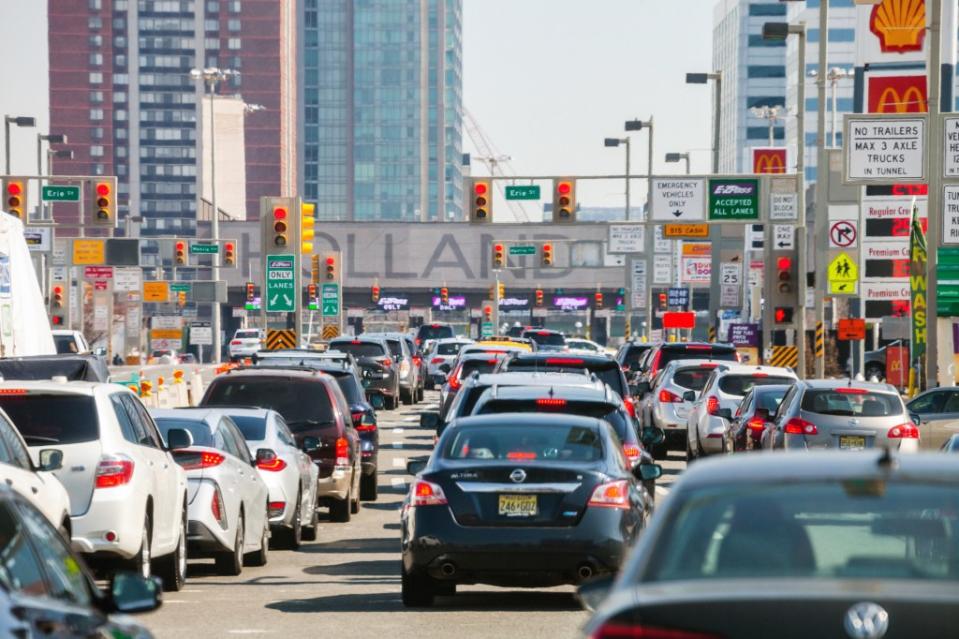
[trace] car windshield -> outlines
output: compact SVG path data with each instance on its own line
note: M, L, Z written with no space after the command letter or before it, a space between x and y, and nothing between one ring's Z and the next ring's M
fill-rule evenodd
M246 415L240 416L234 415L230 415L231 418L238 427L247 441L261 441L266 439L266 431L267 421L265 417L250 416Z
M59 354L63 354L78 353L78 346L75 338L71 335L54 335L54 339L56 351Z
M194 446L211 447L215 447L214 440L209 425L204 421L160 417L155 420L165 442L168 438L168 434L171 429L181 429L189 431L192 436Z
M823 415L869 417L882 417L899 415L903 414L903 407L901 399L895 394L875 392L857 388L840 387L835 389L813 389L807 390L802 399L801 410Z
M600 435L595 428L575 426L522 424L518 425L460 427L447 439L442 451L442 457L451 460L471 460L492 462L503 461L521 461L525 463L539 461L571 461L588 462L602 459L603 451Z
M698 359L722 361L730 361L734 362L738 360L736 351L734 349L722 348L717 348L706 345L700 346L696 345L680 349L662 349L658 355L658 368L661 369L671 361L683 359Z
M638 363L649 348L649 346L629 346L621 364L627 368Z
M531 339L539 345L542 346L564 346L566 343L565 338L562 334L545 331L527 331L522 337Z
M353 374L348 373L335 374L334 376L348 403L352 404L364 402L365 394Z
M235 339L259 339L259 334L258 330L237 330L235 334Z
M384 347L381 344L374 342L351 341L353 342L339 342L331 343L330 347L342 352L352 354L355 358L366 357L381 357L385 355Z
M449 338L454 337L453 329L449 326L439 325L423 325L418 329L417 338L422 341Z
M99 422L94 398L91 396L31 393L27 394L8 394L0 395L0 407L6 412L29 445L75 444L93 441L99 439Z
M291 379L264 378L235 379L221 378L213 383L203 402L203 406L246 406L250 405L274 410L280 413L295 433L300 429L313 430L316 424L329 424L335 420L329 396L324 386L317 382L304 382Z
M757 386L780 385L792 383L794 380L788 377L777 377L760 374L729 374L721 377L718 381L719 389L726 394L738 396L744 396L748 391Z
M480 359L468 359L463 361L459 379L463 379L471 375L475 370L482 374L491 373L496 366L499 360L495 357Z
M402 347L399 340L395 339L389 339L387 343L393 357L398 358L402 357Z
M568 401L562 399L542 398L540 399L496 399L485 403L473 413L479 415L501 413L534 413L555 412L602 419L611 425L622 443L635 443L637 438L634 430L624 414L616 407L604 402Z
M697 368L685 368L677 370L673 376L672 383L681 387L696 391L701 391L704 387L707 380L715 368L695 367Z
M436 355L454 355L458 353L463 346L463 343L442 343L437 345L436 351Z
M784 483L763 481L701 488L688 496L683 494L652 555L653 561L642 581L762 578L911 579L959 580L959 486L942 484L892 481L869 478L844 481L791 481Z

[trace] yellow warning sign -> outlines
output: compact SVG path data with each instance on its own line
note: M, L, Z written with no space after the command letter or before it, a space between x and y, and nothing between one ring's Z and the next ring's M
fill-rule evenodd
M663 236L666 238L705 238L709 236L709 229L707 224L665 224L663 227Z
M72 263L75 265L102 265L106 263L105 250L105 240L101 239L74 239L72 243Z
M830 294L839 295L853 295L857 293L858 289L858 266L855 261L851 258L845 252L841 252L831 261L828 267L827 278L829 282L829 288Z
M148 281L143 283L143 302L153 302L164 303L169 300L169 289L167 281Z

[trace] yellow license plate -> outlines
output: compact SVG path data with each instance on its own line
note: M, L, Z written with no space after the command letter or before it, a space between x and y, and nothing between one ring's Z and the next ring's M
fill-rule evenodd
M839 441L839 448L846 450L861 450L865 449L866 442L865 437L859 436L840 436Z
M510 517L531 517L536 516L538 512L536 495L499 495L499 515Z

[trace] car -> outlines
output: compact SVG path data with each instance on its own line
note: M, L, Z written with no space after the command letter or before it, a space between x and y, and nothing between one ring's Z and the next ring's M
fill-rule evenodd
M83 354L92 352L92 351L82 332L68 329L55 329L51 330L57 354Z
M414 355L410 348L412 341L404 333L370 333L364 335L370 337L381 337L389 347L392 360L396 363L396 370L398 378L399 397L405 405L415 404L419 398L420 382L419 377L420 369L414 360Z
M407 470L416 475L401 508L402 600L406 606L430 606L437 595L453 594L458 584L484 583L503 586L542 587L578 583L600 575L615 573L645 524L648 503L641 481L662 473L659 466L646 464L630 469L611 425L600 419L558 414L505 413L457 419L443 434L428 462L410 461Z
M784 384L781 385L755 386L747 392L730 422L730 426L727 430L727 443L726 450L734 452L757 451L762 449L762 438L770 418L777 410L780 403L791 386Z
M172 429L186 429L192 436L192 446L175 451L174 459L187 473L189 492L188 523L190 556L213 556L218 573L233 576L240 575L245 564L260 566L267 564L270 530L268 515L268 490L266 484L255 469L260 463L275 460L275 454L269 457L257 451L255 458L251 456L244 437L232 419L222 411L207 408L153 409L151 413L164 437Z
M463 338L445 338L432 341L424 357L428 364L426 383L426 388L431 390L436 386L444 383L461 348L474 342Z
M40 380L47 381L57 377L66 378L67 381L96 381L101 382L118 381L112 378L106 362L101 356L90 353L84 354L69 354L8 357L0 358L0 378L7 381L14 380Z
M74 548L103 570L127 569L147 577L157 570L167 590L181 590L186 580L187 546L187 476L174 459L173 452L189 445L190 433L179 428L169 431L165 442L154 421L136 395L124 386L108 383L43 381L0 382L0 406L14 423L28 445L32 461L37 465L41 451L54 446L63 453L62 467L53 473L70 495L71 539Z
M319 468L306 453L297 447L295 438L281 415L274 410L266 409L224 407L219 409L230 418L241 432L249 451L257 460L257 471L267 487L269 495L268 508L269 523L271 530L271 546L295 550L300 548L303 540L312 541L316 539L317 529L317 486L319 475Z
M415 343L413 337L407 334L403 334L403 338L406 343L412 358L412 366L416 374L416 386L414 392L413 403L423 401L426 387L426 379L428 375L429 366L424 356L423 347Z
M68 543L71 537L70 505L68 493L63 485L53 473L62 469L63 452L54 448L44 448L36 455L40 463L34 464L26 443L6 413L0 409L0 479L10 488L18 493L44 514L50 523L59 530Z
M842 450L858 450L874 448L888 448L902 452L915 452L919 450L920 430L912 422L901 397L893 385L832 379L834 380L805 380L795 383L783 399L764 434L763 449L810 450L819 449Z
M524 332L537 328L529 325L524 326L517 323L516 325L509 327L506 333L508 337L518 338L522 336Z
M959 434L954 434L943 444L940 450L944 452L954 453L959 452Z
M567 350L574 351L583 351L593 353L605 354L606 352L605 348L594 341L582 338L566 338L566 344Z
M669 450L686 450L687 442L687 421L693 402L688 399L688 392L693 390L695 398L705 385L708 378L719 363L706 360L680 360L671 360L653 379L653 388L648 388L649 382L642 382L636 386L636 394L641 397L639 411L642 424L661 430L664 434L664 441L650 452L658 459L665 458Z
M522 337L531 340L535 342L539 351L561 351L566 349L566 340L562 332L545 329L531 329L523 332Z
M416 330L414 340L417 345L422 346L427 340L436 340L454 338L455 333L451 325L445 323L435 322L421 324Z
M933 388L919 394L907 403L907 407L920 431L920 447L924 449L935 450L939 448L954 434L959 432L959 386Z
M360 337L350 338L339 338L332 340L329 345L330 349L350 354L354 357L362 372L362 384L367 396L373 404L391 410L397 407L400 397L399 372L399 362L392 357L390 346L384 338L366 335Z
M620 346L614 358L621 367L624 373L633 374L639 372L641 360L646 353L653 348L653 344L646 342L628 341Z
M0 625L7 637L56 637L60 638L117 637L152 638L149 630L131 619L128 615L155 610L160 607L162 586L157 578L122 572L114 573L106 591L100 589L80 556L75 553L41 512L16 492L4 487L0 492L0 588Z
M232 338L229 343L229 353L230 359L234 361L249 357L260 351L265 342L265 335L263 330L254 328L252 329L242 328L236 330Z
M648 383L651 390L654 381L659 372L671 361L679 359L689 359L732 362L739 363L739 356L734 346L730 344L720 343L688 342L670 342L657 345L647 351L643 356L633 383L640 385L644 382Z
M454 368L449 375L446 382L440 390L439 411L441 418L446 415L464 380L474 374L491 373L505 357L505 353L494 353L479 352L477 353L461 353Z
M696 397L694 391L687 391L683 398L693 402L687 418L687 444L686 451L687 461L713 454L731 452L728 448L727 433L733 413L738 409L746 392L757 386L791 384L799 379L791 369L769 366L751 366L739 364L724 364L714 368L701 393Z
M657 510L615 582L602 578L580 588L579 599L595 611L584 629L584 636L600 639L636 637L715 639L722 637L773 637L791 639L815 637L898 638L954 636L959 598L959 525L959 459L954 455L899 455L885 451L729 456L708 460L690 467L671 488L669 499Z
M319 467L317 492L319 505L328 508L333 522L347 522L360 510L361 448L360 437L353 425L349 407L341 389L333 377L317 370L248 368L229 371L213 379L200 402L200 407L218 407L253 406L272 409L282 415L293 434L297 445L306 452Z

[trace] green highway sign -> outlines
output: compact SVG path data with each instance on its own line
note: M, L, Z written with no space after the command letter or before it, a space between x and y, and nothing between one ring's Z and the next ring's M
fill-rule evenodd
M337 284L323 284L321 291L322 316L326 317L339 315L339 293Z
M494 334L494 326L492 322L483 322L481 326L481 337L492 337Z
M266 312L295 312L297 307L297 299L298 295L295 285L295 274L296 262L295 255L268 255L266 260L267 264L266 277Z
M505 187L505 198L508 200L539 200L541 196L540 186L536 185L511 185Z
M257 303L251 302L249 302L245 304L245 310L251 311L255 311L260 310L261 306Z
M718 178L709 180L709 220L759 220L759 179Z
M41 190L41 199L44 201L62 201L77 202L80 198L80 190L79 186L44 185Z
M959 247L939 247L937 254L938 258L936 268L937 278L936 297L938 317L950 317L959 316Z
M169 286L170 291L175 292L190 292L191 288L191 284L187 282L171 282Z
M191 243L190 246L190 254L215 254L219 253L219 244Z
M513 245L515 246L510 246L508 251L510 256L536 255L536 250L534 245Z

